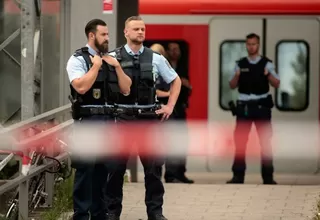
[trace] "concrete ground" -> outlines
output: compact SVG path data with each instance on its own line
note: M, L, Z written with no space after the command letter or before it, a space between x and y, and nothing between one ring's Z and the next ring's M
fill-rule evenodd
M207 172L197 173L194 172L187 175L197 182L194 184L165 184L164 211L164 215L170 220L222 220L226 219L239 220L301 220L312 219L317 213L317 204L320 194L320 176L316 175L307 175L289 174L285 175L279 174L275 176L279 185L262 185L260 175L256 174L247 174L246 183L242 185L231 185L225 184L225 181L230 178L230 173L211 173ZM139 172L138 179L138 183L126 183L124 187L124 193L123 210L121 220L147 220L146 209L144 203L144 195L145 191L143 181L143 173Z

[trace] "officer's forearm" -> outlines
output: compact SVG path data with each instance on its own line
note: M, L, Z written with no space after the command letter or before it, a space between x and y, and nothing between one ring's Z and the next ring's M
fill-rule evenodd
M85 74L80 78L73 80L72 83L73 88L80 94L84 94L91 88L95 81L97 77L100 67L101 66L93 65L87 73Z
M238 85L239 77L239 75L235 75L229 83L231 89L235 89Z
M157 97L169 97L170 95L170 91L168 91L158 90L157 88L156 93Z
M181 81L179 77L177 76L173 82L171 83L170 94L167 105L173 107L174 107L177 101L178 97L180 93L181 87Z
M119 66L115 68L117 75L118 79L118 83L121 93L125 94L129 94L130 93L130 89L132 82L132 81L129 76L126 75L122 69L121 66Z
M268 79L270 83L274 88L278 88L280 84L280 80L279 80L273 76L271 75L273 74L269 74Z

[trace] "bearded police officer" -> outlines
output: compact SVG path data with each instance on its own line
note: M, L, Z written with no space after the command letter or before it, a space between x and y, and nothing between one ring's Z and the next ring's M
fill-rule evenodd
M254 123L259 137L261 148L261 173L264 184L276 184L273 177L274 168L273 167L273 160L271 142L272 131L271 124L271 109L273 106L273 102L272 97L269 93L269 84L274 87L279 88L280 80L271 61L266 57L259 55L259 51L260 37L256 34L253 33L246 36L246 45L248 53L248 57L241 58L237 63L235 70L235 72L230 81L230 86L233 90L238 86L239 95L235 111L237 116L236 127L234 132L235 150L235 156L232 168L233 174L233 178L226 183L244 183L246 166L245 159L245 154L248 137L252 124Z
M89 105L101 106L105 105L106 99L106 79L110 78L110 75L118 79L118 86L121 93L126 94L130 93L131 80L123 71L118 61L114 58L108 55L104 55L108 50L108 43L109 39L107 26L105 22L98 19L93 19L85 26L85 33L88 40L86 47L77 50L70 58L66 67L71 85L70 84L71 92L70 100L72 103L73 117L76 124L80 121L106 121L111 118L107 115L95 115L93 109L84 108ZM73 154L72 159L72 167L76 169L73 193L74 213L73 220L105 220L106 216L105 207L101 198L103 185L106 180L107 172L102 159L97 162L87 161L77 158Z
M132 105L152 106L155 102L155 80L159 74L167 84L171 84L169 97L167 105L162 105L161 109L155 110L156 114L161 115L162 120L166 120L171 115L180 92L181 82L177 74L163 56L154 52L150 49L143 46L143 42L145 38L145 25L142 19L138 16L134 16L126 19L124 32L127 40L127 44L115 50L113 54L117 57L125 73L131 77L132 83L130 95L125 97L120 95L116 101L121 104ZM147 207L148 220L166 220L162 213L162 209L164 192L164 187L161 178L161 167L165 161L161 159L150 156L140 155L140 159L144 168L146 193L145 198L145 203ZM122 208L123 177L126 169L127 158L122 159L118 159L114 171L109 174L106 190L108 218L109 220L113 219L115 220L120 219ZM139 118L134 118L131 120L139 120Z

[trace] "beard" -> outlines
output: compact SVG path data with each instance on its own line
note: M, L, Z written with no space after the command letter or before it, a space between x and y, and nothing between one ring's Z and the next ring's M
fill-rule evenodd
M99 51L99 52L103 53L107 53L109 49L108 46L108 41L106 41L101 44L99 44L99 43L96 38L94 43L95 45L95 46Z

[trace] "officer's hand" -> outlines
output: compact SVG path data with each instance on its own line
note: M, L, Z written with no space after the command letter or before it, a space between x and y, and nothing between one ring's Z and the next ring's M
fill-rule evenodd
M95 54L93 58L90 54L90 57L92 64L100 67L102 64L102 58L100 56L96 55Z
M169 118L173 111L173 107L166 105L161 105L161 109L155 111L155 113L159 115L159 114L163 114L161 121L167 120Z
M102 59L107 63L112 66L117 67L121 66L120 65L117 59L109 55L104 55Z
M266 75L267 76L269 72L267 68L265 68L264 71L264 75Z

